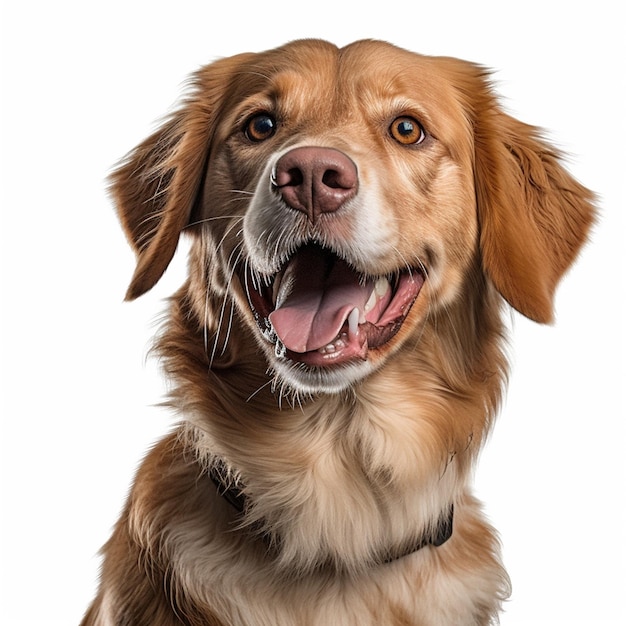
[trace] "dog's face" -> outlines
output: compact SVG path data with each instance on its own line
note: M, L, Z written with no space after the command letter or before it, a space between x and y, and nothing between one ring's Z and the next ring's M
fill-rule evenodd
M355 46L339 56L329 47L312 47L287 62L252 65L238 79L237 94L219 122L204 186L201 220L216 218L216 208L236 225L214 243L224 263L233 266L246 296L238 301L273 369L295 389L307 391L336 391L376 369L399 345L415 340L429 311L454 299L476 249L477 227L471 161L471 134L450 85L432 70L430 61L395 51L382 60L380 50Z
M530 130L500 111L480 67L452 59L424 57L378 42L358 42L341 50L324 42L304 40L264 54L235 56L209 66L196 75L196 93L162 130L139 147L128 164L117 172L116 189L121 216L139 253L139 266L129 295L136 296L152 286L171 258L180 231L186 227L195 235L196 282L218 297L231 298L264 352L270 368L295 391L335 392L370 374L400 348L415 350L426 323L452 307L459 309L477 275L489 277L503 296L521 312L541 322L550 320L553 287L582 242L591 219L587 191L576 188L582 199L565 213L555 195L561 178L574 185ZM228 316L225 299L220 318ZM138 172L143 176L143 186L137 186Z

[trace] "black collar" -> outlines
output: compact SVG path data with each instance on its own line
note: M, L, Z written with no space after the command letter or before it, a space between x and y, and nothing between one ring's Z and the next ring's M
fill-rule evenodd
M439 547L451 538L453 531L454 506L451 504L446 512L442 514L433 532L421 536L399 549L392 549L381 555L377 563L381 564L391 562L413 553L427 546ZM247 502L242 483L229 472L227 464L221 459L215 458L209 470L209 476L216 487L218 494L226 500L239 514L243 514L247 506Z
M222 459L215 457L212 461L209 471L209 476L216 487L219 495L225 499L238 513L242 514L246 507L246 499L241 482L229 471L228 466Z

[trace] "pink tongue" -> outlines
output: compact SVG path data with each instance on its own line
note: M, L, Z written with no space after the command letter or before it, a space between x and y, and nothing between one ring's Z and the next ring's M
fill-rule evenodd
M367 281L364 285L360 285L358 275L343 261L317 248L309 247L300 251L289 264L283 276L281 289L291 290L286 297L279 293L280 306L269 315L272 327L286 348L294 352L303 353L319 349L330 343L336 338L350 313L355 307L362 311L373 289L373 282Z

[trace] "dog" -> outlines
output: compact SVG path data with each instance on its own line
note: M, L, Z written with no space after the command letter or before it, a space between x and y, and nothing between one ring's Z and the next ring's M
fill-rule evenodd
M454 58L422 56L384 42L365 40L340 48L320 40L299 40L273 50L220 59L197 72L180 107L118 165L111 177L111 194L138 261L126 297L132 301L154 287L171 261L183 232L191 239L187 281L172 298L156 348L172 386L169 401L181 424L150 451L140 468L122 514L105 548L99 591L81 623L85 626L478 626L495 623L510 589L496 533L485 519L471 489L472 470L497 413L507 378L505 314L509 306L538 323L551 323L555 288L587 239L595 219L594 196L564 169L560 155L536 129L515 119L501 109L486 68Z

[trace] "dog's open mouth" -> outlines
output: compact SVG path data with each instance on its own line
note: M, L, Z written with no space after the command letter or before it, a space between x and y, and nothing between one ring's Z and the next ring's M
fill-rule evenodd
M323 367L341 363L354 359L366 359L369 350L384 345L397 333L416 299L425 280L423 272L416 269L407 269L388 276L365 276L357 272L346 262L332 252L314 244L308 244L298 250L268 284L261 284L248 270L245 280L249 302L264 337L275 345L276 354L307 365Z

